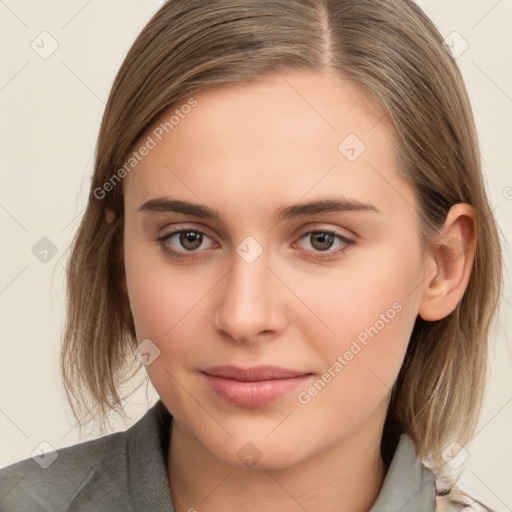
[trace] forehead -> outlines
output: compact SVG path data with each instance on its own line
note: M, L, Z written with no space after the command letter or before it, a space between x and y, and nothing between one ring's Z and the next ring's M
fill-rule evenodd
M141 142L151 138L155 145L126 178L124 184L128 208L158 195L173 195L178 191L190 199L229 208L226 199L236 202L235 208L248 207L248 200L255 200L261 208L264 204L263 194L268 199L267 206L271 207L271 200L298 200L306 194L336 192L341 195L356 195L358 200L369 201L384 190L389 194L394 186L409 186L398 174L392 132L378 110L358 88L340 76L308 72L269 75L251 83L214 85L186 99L171 107L142 137Z

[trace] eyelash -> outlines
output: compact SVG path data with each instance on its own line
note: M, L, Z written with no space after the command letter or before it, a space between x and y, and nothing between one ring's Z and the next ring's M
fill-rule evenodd
M326 250L325 252L321 251L313 251L315 254L314 259L321 260L331 259L337 255L346 251L352 245L356 242L335 231L328 229L318 229L305 232L300 236L299 240L316 233L327 234L333 236L336 240L344 243L347 246L333 251ZM174 250L169 247L166 242L175 235L184 232L191 232L207 237L209 236L202 230L195 228L194 229L182 227L181 228L173 231L157 239L161 244L162 249L166 252L167 255L173 259L188 258L197 258L196 254L201 251L189 251L190 254L182 253Z

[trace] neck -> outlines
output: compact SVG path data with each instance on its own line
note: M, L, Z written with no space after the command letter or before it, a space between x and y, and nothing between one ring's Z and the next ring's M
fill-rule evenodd
M224 464L207 451L173 419L170 429L170 444L167 468L174 505L176 512L189 512L205 510L212 512L233 512L241 509L261 512L271 510L277 512L290 512L300 510L317 510L343 512L367 512L377 499L384 480L386 469L380 453L382 425L374 422L361 428L349 437L308 459L281 469L242 469Z

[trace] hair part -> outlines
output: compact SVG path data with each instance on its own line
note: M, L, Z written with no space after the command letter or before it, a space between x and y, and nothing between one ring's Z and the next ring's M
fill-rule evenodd
M502 260L498 229L485 192L475 125L467 92L456 62L443 45L443 37L419 7L410 0L183 0L168 0L150 20L131 47L115 79L103 117L96 149L95 164L88 204L72 246L67 272L68 305L61 357L61 369L67 397L80 425L85 411L93 411L103 424L110 409L123 414L119 385L131 378L143 366L133 355L137 345L134 324L126 294L122 288L124 211L122 186L116 186L100 200L93 191L104 188L142 137L167 110L191 95L215 84L247 83L269 74L306 70L338 74L358 86L392 127L400 171L409 181L417 194L420 241L426 255L431 252L451 206L465 202L473 207L477 216L475 257L469 284L457 308L449 316L433 323L417 318L402 368L394 386L383 435L382 448L383 458L390 459L400 433L410 435L420 456L431 459L439 472L444 464L441 451L454 439L465 446L476 427L485 387L489 331L501 291ZM106 208L115 212L116 220L109 224L105 219Z

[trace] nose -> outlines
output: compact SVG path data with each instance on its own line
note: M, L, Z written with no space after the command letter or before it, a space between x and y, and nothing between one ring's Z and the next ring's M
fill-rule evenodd
M238 342L248 342L271 338L284 329L287 321L284 302L286 298L282 284L268 267L265 251L255 261L248 263L236 253L233 258L233 266L226 276L222 281L223 285L217 289L218 297L214 319L215 328L225 336Z

